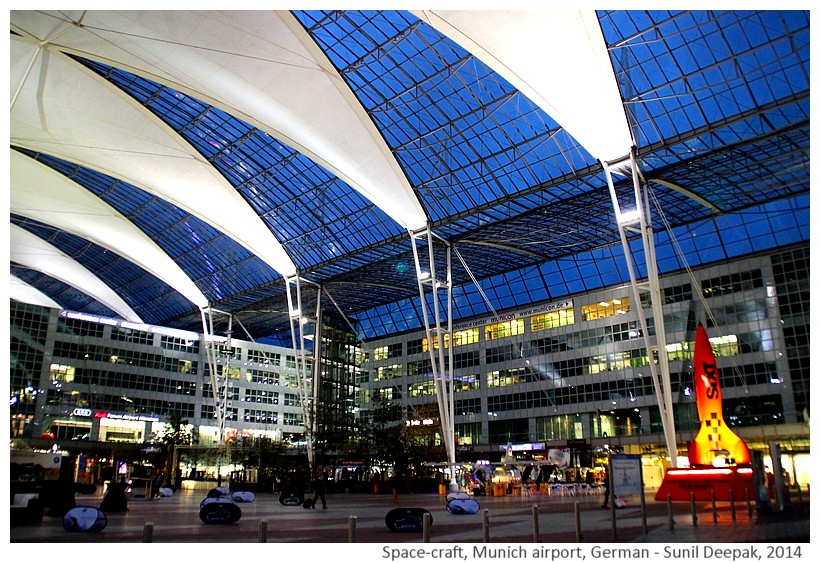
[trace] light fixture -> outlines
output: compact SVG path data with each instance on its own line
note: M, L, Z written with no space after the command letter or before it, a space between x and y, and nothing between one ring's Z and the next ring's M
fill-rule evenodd
M620 224L636 222L640 217L640 213L636 210L632 210L630 211L622 212L618 213L617 219Z

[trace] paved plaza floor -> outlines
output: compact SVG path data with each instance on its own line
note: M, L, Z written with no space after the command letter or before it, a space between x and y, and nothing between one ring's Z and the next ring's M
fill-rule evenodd
M648 493L645 517L638 498L633 498L626 508L615 511L599 508L602 498L597 495L569 496L532 495L528 496L476 496L481 508L474 514L451 514L446 511L446 496L433 494L402 494L398 505L392 504L390 495L340 493L327 495L328 509L281 505L276 494L259 493L252 502L238 504L243 514L235 524L206 524L199 519L199 505L206 495L204 491L182 490L170 497L155 499L130 499L127 512L108 512L106 529L96 533L66 532L59 517L46 515L39 523L10 527L10 543L180 543L215 544L248 543L332 544L349 543L376 544L434 543L455 545L475 543L534 544L645 543L770 543L810 541L810 514L808 498L796 504L791 512L762 516L745 503L696 503L694 519L691 504L658 502ZM397 507L422 507L431 513L430 527L424 532L393 532L385 524L385 514ZM100 497L76 495L77 506L99 506Z

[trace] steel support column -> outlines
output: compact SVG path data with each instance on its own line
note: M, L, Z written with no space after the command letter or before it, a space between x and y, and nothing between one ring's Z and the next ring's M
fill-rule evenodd
M302 410L308 460L311 471L315 470L315 436L317 429L316 413L318 394L319 362L321 343L321 326L320 322L321 300L321 291L317 286L316 309L315 317L311 318L303 312L302 299L303 283L308 283L297 274L285 278L287 294L292 343L296 361L297 373L297 388ZM305 344L308 325L313 322L314 354L309 356Z
M454 406L452 320L452 280L451 245L443 240L446 256L443 275L439 275L434 246L434 236L430 228L410 233L413 249L420 299L434 380L441 425L442 438L447 452L450 477L450 491L458 491L458 486L455 476L455 447ZM423 244L427 245L427 260L426 269L422 267L419 248ZM446 307L446 319L443 318L442 307Z
M232 324L232 315L208 306L200 309L203 327L204 344L210 375L217 427L217 444L221 446L224 442L225 436L225 426L228 398L228 377L219 377L216 352L217 348L213 327L213 319L215 314L227 315L229 324L226 336L226 369L230 368L230 361L232 354L231 340Z
M650 372L657 397L665 439L672 467L677 467L677 444L672 399L672 394L663 311L663 298L660 290L650 209L646 184L641 185L641 175L633 147L629 155L618 161L602 163L604 168L631 283L634 305L638 315L648 356ZM655 340L651 338L641 298L642 289L649 296L655 327ZM613 173L632 179L632 193L617 194L612 177ZM641 249L644 253L646 280L639 282L636 269L642 265L636 263L635 254L640 254ZM634 235L632 241L643 246L633 255L628 234ZM657 350L657 366L653 358L653 350Z

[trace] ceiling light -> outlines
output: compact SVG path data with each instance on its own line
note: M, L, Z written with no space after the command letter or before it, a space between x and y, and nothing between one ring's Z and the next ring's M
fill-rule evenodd
M619 212L617 216L618 222L620 224L631 223L636 222L640 217L640 213L636 210L633 210L625 212Z

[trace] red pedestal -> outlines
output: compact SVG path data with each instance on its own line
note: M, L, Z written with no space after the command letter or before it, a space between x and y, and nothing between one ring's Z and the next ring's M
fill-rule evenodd
M699 467L683 469L668 469L660 488L655 496L655 500L666 501L670 494L673 501L690 501L692 492L696 501L710 501L713 490L715 500L729 501L731 495L734 500L745 500L747 488L750 499L754 498L753 475L751 466L733 466L731 467Z

